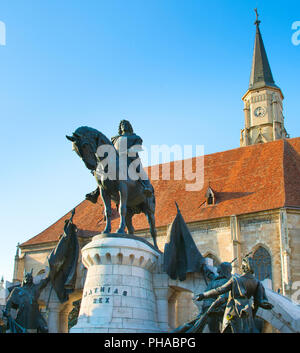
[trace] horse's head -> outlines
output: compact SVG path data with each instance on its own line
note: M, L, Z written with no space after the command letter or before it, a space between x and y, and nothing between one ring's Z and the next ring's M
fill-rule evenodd
M96 154L98 146L102 144L107 143L112 144L102 133L95 129L88 127L80 127L70 136L65 137L72 142L73 148L72 148L79 156L83 161L88 169L95 170L97 166L97 159Z
M80 127L70 136L65 137L72 142L72 148L84 162L87 168L91 170L95 170L97 166L97 160L95 155L97 148L97 143L95 137L95 133L92 131L93 129L86 127Z

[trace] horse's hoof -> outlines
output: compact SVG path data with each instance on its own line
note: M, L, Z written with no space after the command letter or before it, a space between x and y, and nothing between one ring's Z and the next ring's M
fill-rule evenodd
M117 230L117 233L120 234L126 234L125 230L121 228Z

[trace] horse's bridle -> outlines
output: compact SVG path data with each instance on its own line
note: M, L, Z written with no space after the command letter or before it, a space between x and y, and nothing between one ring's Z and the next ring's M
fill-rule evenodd
M90 152L89 152L92 156L93 152L93 144L90 140L90 139L83 136L78 137L74 143L74 149L75 151L84 162L88 168L88 169L93 170L97 167L96 166L92 166L89 162L85 160L83 151L83 147L86 145L89 146ZM96 160L96 157L95 158ZM97 165L97 162L96 163Z

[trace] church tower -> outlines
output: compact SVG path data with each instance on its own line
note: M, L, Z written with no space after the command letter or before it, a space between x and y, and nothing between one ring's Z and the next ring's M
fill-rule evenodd
M284 97L280 88L275 84L267 56L260 30L260 22L258 16L257 9L255 9L256 15L256 32L254 49L252 67L249 87L246 93L242 98L244 102L245 128L241 131L240 146L246 146L260 143L264 143L284 138L289 138L284 126L283 105L282 104Z

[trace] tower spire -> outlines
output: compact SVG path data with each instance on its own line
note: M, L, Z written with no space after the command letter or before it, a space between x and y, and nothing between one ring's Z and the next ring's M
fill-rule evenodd
M254 24L256 25L256 32L254 49L252 65L250 80L249 89L255 89L264 87L268 86L278 88L275 84L267 56L259 26L261 22L259 19L259 16L257 8L255 10L256 16L256 20Z
M283 106L282 102L284 98L281 89L275 84L268 59L260 30L260 23L259 14L257 8L255 9L256 19L254 23L256 27L255 41L250 79L249 87L246 93L242 98L244 102L245 126L241 131L240 146L246 146L259 143L263 143L289 137L284 126Z

